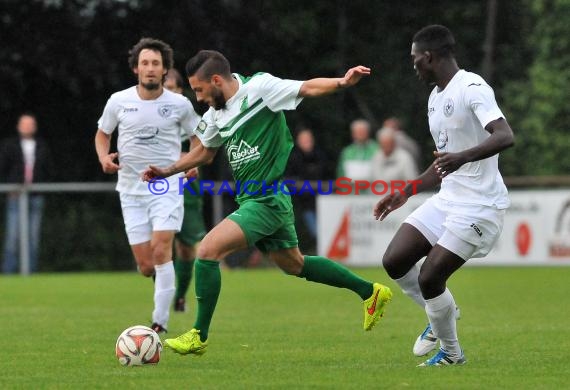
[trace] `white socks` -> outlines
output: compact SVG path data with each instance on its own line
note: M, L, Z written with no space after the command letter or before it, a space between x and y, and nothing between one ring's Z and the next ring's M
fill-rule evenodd
M419 264L415 264L410 270L407 274L400 278L395 280L395 281L401 288L404 293L415 301L419 305L424 309L426 302L421 293L420 287L418 282L418 278L420 270Z
M170 261L166 263L154 266L156 275L154 287L154 310L152 314L152 322L160 325L166 329L169 317L169 310L173 300L175 292L175 274L173 262Z
M447 287L442 294L434 298L425 300L426 303L425 310L429 319L434 334L440 341L442 350L453 356L461 356L461 350L458 341L456 326L456 305L453 296Z

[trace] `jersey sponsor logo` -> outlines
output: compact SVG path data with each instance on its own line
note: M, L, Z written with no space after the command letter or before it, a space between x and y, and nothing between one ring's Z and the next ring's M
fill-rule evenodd
M473 86L480 86L483 84L479 83L472 83L468 85L468 87Z
M198 124L196 129L199 133L204 134L205 130L206 130L207 126L206 122L203 120L201 120Z
M438 151L444 151L448 142L448 137L447 130L445 129L439 131L438 139L436 147L437 147Z
M154 139L159 132L159 128L150 126L146 126L141 129L138 130L135 136L136 140L137 138L137 143L143 143L148 144L153 143L157 143Z
M123 113L137 112L138 110L138 108L134 107L123 107Z
M445 100L443 108L444 112L445 117L449 117L453 114L454 110L454 103L452 99L449 98Z
M479 236L480 237L481 237L483 233L482 232L480 228L474 223L473 223L469 226L474 229L474 230Z
M227 153L230 164L233 170L238 169L242 165L251 161L258 160L261 156L258 145L253 147L243 140L242 139L238 146L232 145L227 149Z
M162 118L166 118L170 117L173 111L174 105L168 104L166 105L162 105L158 107L158 113Z

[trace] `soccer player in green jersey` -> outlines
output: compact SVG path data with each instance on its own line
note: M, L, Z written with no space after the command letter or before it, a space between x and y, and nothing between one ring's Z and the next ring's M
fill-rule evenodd
M229 61L220 52L203 50L187 62L186 73L198 100L207 103L211 108L204 115L195 132L201 143L178 161L165 169L151 165L143 174L143 180L150 181L159 177L163 178L212 161L220 146L225 148L236 182L250 184L237 192L238 209L212 229L201 242L195 263L195 286L197 298L197 317L193 329L177 338L164 340L166 346L181 354L203 354L207 348L209 327L221 288L219 261L232 252L254 245L263 251L285 272L310 281L353 290L364 302L364 330L370 330L380 318L392 296L390 289L380 284L364 280L336 262L317 256L305 256L300 252L294 224L294 215L290 196L284 186L280 185L293 144L283 111L295 109L304 97L318 97L355 85L362 77L370 74L370 69L363 66L351 67L343 78L317 78L305 81L283 80L265 73L258 73L250 77L231 73Z

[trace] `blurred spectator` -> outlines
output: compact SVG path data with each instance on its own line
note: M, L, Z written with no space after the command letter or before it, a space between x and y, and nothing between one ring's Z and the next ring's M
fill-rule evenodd
M398 145L396 137L397 131L389 127L384 127L377 132L377 139L379 148L373 157L372 164L372 173L371 180L382 180L386 181L397 180L411 180L416 178L418 174L418 168L413 158L410 153Z
M370 123L363 119L357 119L352 122L350 127L353 143L345 147L341 152L339 162L337 168L337 177L347 177L353 180L368 180L371 175L371 160L377 150L375 142L370 139Z
M327 178L327 172L328 160L324 152L315 145L315 139L312 130L305 127L300 130L297 134L294 148L290 157L286 177L289 179L299 182L306 180L322 180ZM305 193L302 195L295 197L296 202L302 215L304 224L314 240L317 234L315 196L309 193ZM299 188L303 183L297 183Z
M383 122L383 128L392 128L397 131L395 133L397 147L398 146L407 151L413 158L415 162L418 167L422 165L421 156L421 149L418 144L413 138L408 135L402 127L401 122L398 118L394 117L390 117Z
M31 183L51 181L54 172L53 163L48 145L43 139L36 137L37 129L37 119L32 113L24 113L19 117L17 125L18 135L4 140L0 150L0 181L10 183L33 184ZM14 273L18 271L20 238L19 215L19 200L18 193L10 193L7 198L6 219L3 261L3 273ZM41 225L44 203L44 197L39 194L30 194L29 199L29 268L30 272L36 272L38 267L38 254Z
M168 70L163 83L164 87L169 90L176 93L183 94L184 81L180 73L175 69L173 68Z

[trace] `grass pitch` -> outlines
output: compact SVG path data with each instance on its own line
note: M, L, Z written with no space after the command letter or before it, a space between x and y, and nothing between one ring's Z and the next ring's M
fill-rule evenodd
M415 368L423 360L411 354L413 342L426 323L425 315L378 269L355 270L362 276L388 284L394 290L394 298L384 318L371 333L362 331L362 308L359 298L349 291L322 286L285 276L276 270L223 271L222 292L210 335L210 345L204 357L180 356L166 350L157 366L121 367L114 356L114 342L123 329L136 324L148 325L152 308L152 282L134 273L92 274L52 274L27 277L0 277L0 317L4 332L0 338L0 388L63 389L119 388L124 389L229 389L276 388L363 389L367 388L406 389L559 389L569 387L568 363L570 359L570 268L467 268L459 271L449 283L463 316L458 323L459 336L469 363L462 367ZM191 306L187 314L172 313L168 336L175 336L190 328L193 322L194 301L189 299Z

